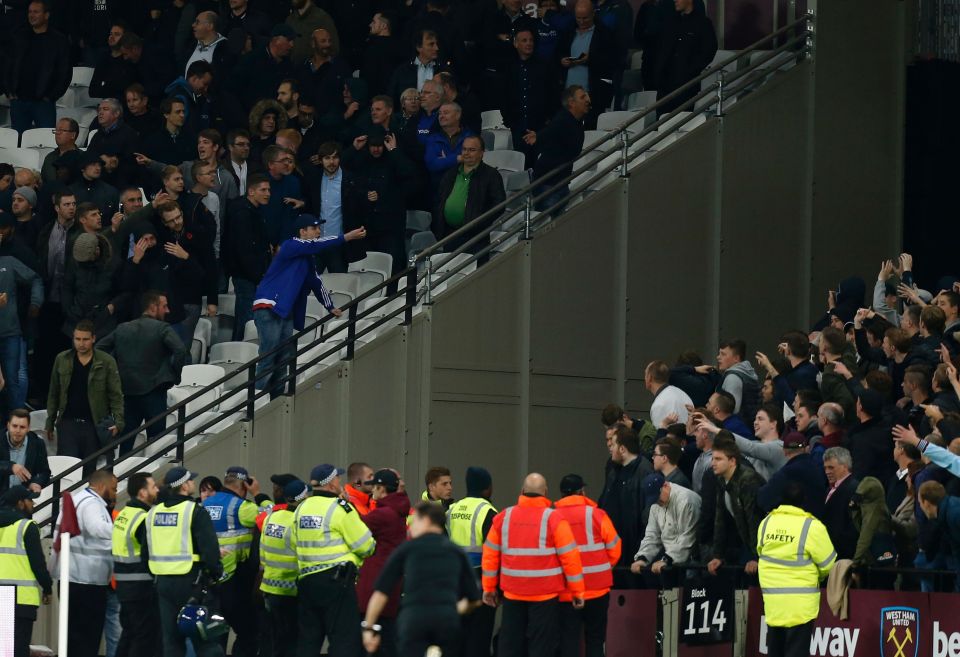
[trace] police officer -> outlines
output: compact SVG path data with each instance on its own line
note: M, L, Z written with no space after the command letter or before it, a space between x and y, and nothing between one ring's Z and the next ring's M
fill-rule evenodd
M826 528L821 522L803 510L804 490L799 482L789 482L784 487L781 504L760 523L757 540L759 579L763 597L768 631L767 635L768 653L770 657L807 657L814 623L820 608L820 581L826 577L836 560L837 555Z
M492 477L485 468L472 466L467 468L465 478L467 497L455 502L447 512L447 528L451 541L462 548L466 553L478 582L481 576L482 548L497 511L490 502L492 495ZM461 652L464 657L489 657L496 612L495 608L486 605L482 605L468 615L464 615Z
M260 590L263 594L272 637L272 654L276 657L294 657L296 653L298 630L297 614L298 610L297 599L298 559L292 545L292 531L296 507L309 496L310 489L303 481L295 480L286 484L282 491L282 497L286 502L281 508L273 507L264 520L260 548L260 562L263 568Z
M48 571L42 550L39 529L30 518L33 511L33 501L40 495L19 484L10 488L0 496L0 586L16 586L14 617L14 636L13 657L29 657L32 631L40 603L49 604L52 591L52 579Z
M297 507L291 541L297 556L299 572L299 623L298 656L303 657L318 656L325 639L329 639L329 657L356 657L361 651L360 617L355 587L358 569L362 562L374 552L376 545L372 535L354 508L342 498L341 477L345 472L326 463L312 468L311 478L314 494Z
M173 467L164 477L164 500L149 511L146 521L149 569L156 579L164 657L183 657L185 650L185 638L178 630L178 612L196 592L196 584L202 574L216 582L222 575L219 544L209 514L193 498L196 474L182 467ZM218 640L193 642L198 657L221 657L225 654Z
M257 654L257 619L251 596L254 589L258 566L257 562L249 558L253 542L253 530L260 510L258 504L269 504L269 497L260 493L259 482L242 466L231 466L225 473L222 490L203 500L203 505L211 517L219 543L223 570L223 576L217 588L224 617L236 634L233 653L241 656ZM247 494L252 494L257 502L247 500Z
M114 520L112 547L117 598L120 603L120 621L122 632L116 653L117 657L124 657L128 655L148 657L159 653L159 630L155 621L158 611L156 593L147 558L146 518L158 495L158 487L149 473L139 472L130 476L127 483L128 503L119 513Z

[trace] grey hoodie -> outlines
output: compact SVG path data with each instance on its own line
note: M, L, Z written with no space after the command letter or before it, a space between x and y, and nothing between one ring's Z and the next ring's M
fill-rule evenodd
M18 287L22 285L30 285L30 306L40 307L43 302L43 285L40 276L16 258L9 256L0 256L0 293L7 293L7 303L0 311L0 334L2 338L21 335L20 319L18 315Z
M722 389L730 393L734 397L736 404L735 413L739 413L741 409L743 383L741 376L752 380L759 386L759 378L750 361L743 361L731 367L723 373L724 378L722 384Z

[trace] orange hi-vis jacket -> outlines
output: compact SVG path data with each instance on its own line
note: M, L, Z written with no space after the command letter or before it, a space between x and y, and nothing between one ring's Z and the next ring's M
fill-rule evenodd
M344 489L351 503L361 516L367 515L373 508L371 496L358 489L351 485L347 484Z
M607 594L613 585L612 569L618 562L621 555L622 543L609 517L595 502L584 496L573 495L558 500L555 504L555 510L569 523L580 552L585 588L584 599L595 599ZM560 595L561 601L570 601L573 595L567 591Z
M572 595L582 596L585 589L580 556L572 530L560 514L550 508L552 503L545 496L520 496L517 505L506 509L495 517L483 547L482 562L482 587L484 592L495 592L499 586L506 598L513 600L536 602L553 599L568 590Z

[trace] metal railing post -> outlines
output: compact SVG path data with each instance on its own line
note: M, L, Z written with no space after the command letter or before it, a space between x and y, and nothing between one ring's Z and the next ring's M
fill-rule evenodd
M287 377L288 377L285 394L288 396L294 396L296 392L297 366L297 357L298 343L295 341L292 346L291 353L291 357L287 364Z
M404 312L404 324L409 326L412 322L413 310L417 302L416 294L417 276L416 257L410 257L409 262L409 266L410 270L406 277L406 308Z
M256 384L256 365L250 365L247 367L248 375L248 381L246 385L247 389L247 396L244 419L250 421L254 419L255 410Z
M423 304L428 305L432 304L432 255L424 260L425 270L425 291Z
M626 128L622 128L620 134L620 149L621 153L620 172L620 177L628 177L629 139L629 133Z
M717 87L717 102L715 114L718 117L722 117L724 113L723 109L725 86L725 71L721 69L718 74Z
M52 482L53 490L51 497L52 506L50 518L50 536L53 537L55 529L55 523L59 516L61 491L61 483L62 479L57 479Z
M816 12L815 8L811 7L806 11L806 28L807 32L806 43L806 53L805 57L809 59L813 58L815 50L815 26Z
M177 444L175 450L177 463L182 466L184 462L185 443L186 423L186 405L181 405L177 411L177 419L178 425L177 432Z
M528 193L525 199L524 214L524 223L523 240L531 240L531 227L533 207L533 197L532 193Z
M346 347L347 351L345 360L352 360L354 357L355 344L356 326L356 321L357 305L354 304L349 307L348 314L347 343Z

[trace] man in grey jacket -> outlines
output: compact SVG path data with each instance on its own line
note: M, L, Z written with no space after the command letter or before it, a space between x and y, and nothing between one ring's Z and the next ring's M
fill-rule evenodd
M644 493L648 501L654 502L651 507L644 537L636 554L630 570L635 574L641 574L648 569L654 575L660 575L663 569L675 563L680 564L690 561L694 556L694 549L697 543L697 530L701 509L701 497L688 488L670 483L658 472L647 477L644 482Z
M29 315L34 318L39 315L39 309L43 301L43 285L40 276L18 259L11 256L0 256L0 370L6 385L3 391L3 415L5 419L10 410L23 407L26 390L21 388L19 377L20 358L23 345L21 326L21 318L18 313L18 286L30 287ZM0 213L0 224L13 222L13 217L8 213Z
M784 426L780 409L776 402L765 404L758 410L754 423L754 430L758 440L753 440L739 435L733 434L734 439L741 451L749 460L758 474L768 481L787 461L781 438ZM698 429L704 429L714 436L722 429L715 424L702 419L698 425Z
M186 358L186 348L170 324L164 321L168 311L167 296L155 291L147 291L142 297L143 314L137 319L119 325L116 330L101 341L99 347L113 355L117 361L124 392L124 415L130 435L120 446L120 456L132 449L137 431L141 423L165 412L167 408L166 397L167 389L178 381ZM165 422L159 421L145 429L149 440L153 440L164 432Z

